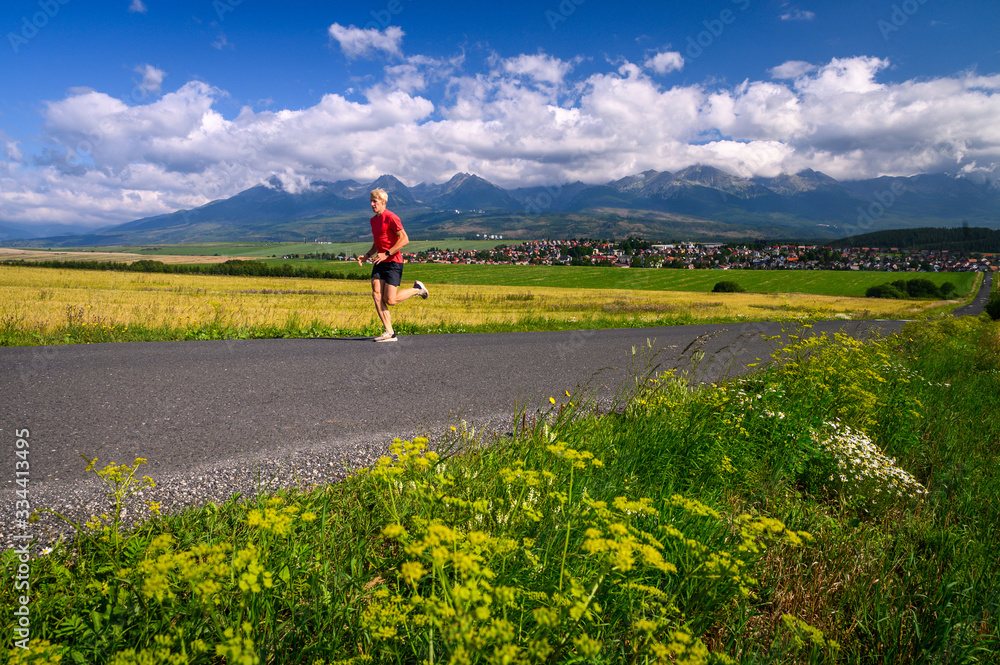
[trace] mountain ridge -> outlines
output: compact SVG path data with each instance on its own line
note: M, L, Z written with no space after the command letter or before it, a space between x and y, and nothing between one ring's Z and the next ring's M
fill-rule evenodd
M506 233L514 237L555 237L554 232L594 236L601 231L627 235L632 232L670 237L685 232L693 238L722 237L765 237L836 238L885 229L952 225L970 223L1000 229L1000 188L994 183L941 174L923 174L905 177L885 176L868 180L840 181L813 169L770 177L744 178L707 165L696 164L675 172L649 170L602 184L573 183L504 189L473 173L459 172L443 184L423 183L410 187L389 173L365 184L355 180L317 181L290 192L276 175L240 193L195 208L139 219L78 236L52 236L24 241L35 244L49 239L53 246L198 242L233 240L354 240L366 234L369 190L380 186L390 194L389 208L404 216L410 237L439 234Z

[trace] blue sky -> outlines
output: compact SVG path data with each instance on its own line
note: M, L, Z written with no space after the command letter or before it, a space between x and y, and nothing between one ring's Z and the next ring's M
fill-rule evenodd
M474 172L505 187L573 181L602 182L648 169L673 170L703 162L746 177L814 168L841 179L944 171L994 181L1000 179L1000 3L990 0L955 3L942 0L836 1L755 0L613 3L594 0L488 3L381 0L374 2L270 3L257 0L114 0L6 0L0 15L0 222L104 225L195 206L236 193L276 173L289 189L302 189L315 179L366 181L390 172L409 184L444 181L458 171Z

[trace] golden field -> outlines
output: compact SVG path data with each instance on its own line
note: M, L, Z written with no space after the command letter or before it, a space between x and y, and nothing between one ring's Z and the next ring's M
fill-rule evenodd
M211 326L244 330L260 327L322 327L345 332L376 328L376 321L368 281L185 275L0 266L0 328L48 334L74 326L184 330ZM712 293L450 285L429 283L430 299L413 298L393 308L394 324L404 330L429 332L436 329L511 330L544 327L578 328L740 320L883 318L913 318L943 303L926 301L906 301L796 294Z

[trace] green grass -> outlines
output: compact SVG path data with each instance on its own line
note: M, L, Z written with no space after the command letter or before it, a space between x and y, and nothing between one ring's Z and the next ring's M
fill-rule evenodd
M767 293L801 293L824 295L863 297L869 287L889 282L911 274L866 271L694 270L612 268L579 266L529 266L461 264L408 264L406 270L427 283L520 286L541 286L569 288L652 290L710 292L717 281L734 281L750 292ZM928 279L939 285L951 280L962 297L969 295L978 277L978 273L919 273L919 277ZM320 262L345 271L370 272L370 266L358 267L355 262ZM314 264L316 262L269 260L268 263Z
M419 274L419 278L426 283L518 286L710 292L716 283L723 280L736 282L747 291L761 293L802 293L820 295L863 297L869 287L916 276L933 282L938 286L949 281L956 285L958 297L968 297L978 282L978 273L895 273L868 271L732 270L627 269L581 266L535 266L413 263L408 266L408 274ZM212 243L100 248L80 248L98 251L141 253L149 255L232 256L255 257L271 265L290 265L362 275L370 274L370 265L359 266L353 261L302 259L281 259L286 254L333 253L362 254L371 247L369 242L322 245L307 243ZM501 245L503 241L471 241L453 238L440 241L412 241L408 247L408 251L424 251L433 247L441 249L486 249Z
M119 533L112 515L76 542L30 562L32 653L14 651L16 658L63 654L63 662L232 662L333 663L514 662L987 663L1000 651L1000 504L1000 420L991 417L1000 388L1000 325L973 319L910 324L899 336L862 343L843 337L801 338L756 375L721 385L693 387L682 372L662 372L651 349L633 352L634 378L620 390L619 410L599 416L579 396L553 395L551 412L524 419L512 438L480 441L462 427L445 434L440 455L426 451L425 441L399 442L379 464L337 485L199 508L149 521L132 533ZM837 442L835 427L896 459L866 469ZM137 464L97 472L122 497L139 488ZM18 601L10 584L0 589L0 631L13 636ZM12 576L19 561L7 552L3 563Z

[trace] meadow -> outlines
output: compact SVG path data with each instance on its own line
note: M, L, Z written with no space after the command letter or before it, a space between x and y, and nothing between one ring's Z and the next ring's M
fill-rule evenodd
M881 318L916 318L955 305L956 301L901 301L853 297L855 290L890 278L886 273L810 273L753 271L745 274L754 293L706 293L722 271L627 270L536 266L455 266L411 264L406 276L425 280L433 294L428 300L412 299L394 308L394 327L402 334L445 332L492 332L649 326L757 320L795 320ZM380 333L366 280L267 278L38 268L27 265L0 265L0 345L266 337L303 337L369 335ZM972 288L975 274L942 275L959 284L959 294ZM339 268L353 264L333 262Z
M407 268L407 274L431 284L526 287L540 286L544 287L709 292L717 281L734 280L748 291L759 293L795 293L863 297L868 288L901 278L897 273L861 271L825 271L622 269L581 266L540 266L412 263ZM0 248L0 260L22 258L27 262L46 259L61 260L116 260L130 262L140 258L152 258L171 263L198 263L217 262L232 258L255 259L274 265L309 266L325 270L362 275L370 274L370 266L359 267L354 261L330 261L311 259L282 259L285 254L338 253L343 251L350 255L365 253L371 244L359 242L324 245L312 243L213 243L179 245L91 248L87 250L13 250ZM433 241L412 241L406 251L420 252L433 248L459 250L493 248L503 241L453 239ZM938 286L948 281L952 282L961 296L970 295L977 273L958 273L920 273L919 277L931 280Z
M455 264L411 264L406 270L428 283L463 284L489 286L542 286L589 289L625 289L639 291L667 291L710 292L716 282L724 280L735 281L749 292L863 297L869 287L899 279L901 274L869 271L727 270L624 269L581 266L538 266ZM950 280L962 296L969 295L978 278L977 273L920 273L919 277L929 279L939 286Z
M7 654L10 663L574 663L990 663L1000 651L1000 503L1000 420L992 418L1000 388L1000 324L972 318L909 323L898 335L863 343L840 335L794 338L752 376L712 385L692 385L686 371L661 371L653 347L633 349L633 376L618 392L617 409L602 415L573 393L553 395L548 413L524 414L513 436L479 435L457 423L435 440L389 441L386 457L335 485L241 498L166 515L141 500L143 460L92 460L86 470L129 510L143 510L150 518L133 531L122 530L116 509L77 526L80 537L47 550L30 562L30 599L20 599L12 584L0 587L0 632L16 636L19 607L30 607L31 650L14 647ZM22 565L12 550L0 556L9 577Z

